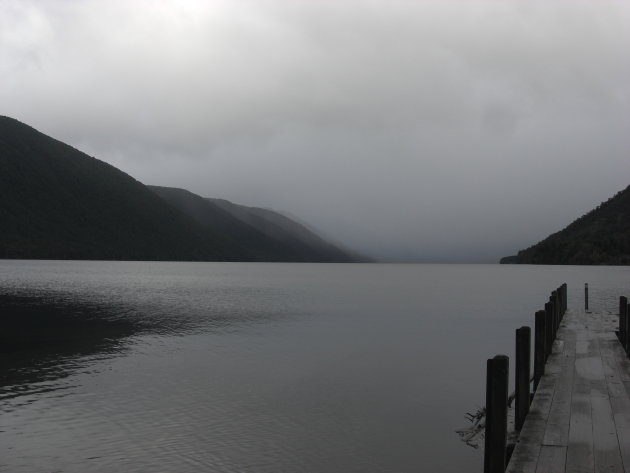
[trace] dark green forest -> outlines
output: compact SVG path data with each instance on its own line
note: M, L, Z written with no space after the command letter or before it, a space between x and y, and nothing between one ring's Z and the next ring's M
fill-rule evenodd
M224 212L220 223L202 222L172 205L146 186L111 165L107 164L9 117L0 117L0 258L57 259L225 261L350 261L355 259L341 251L335 254L300 253Z
M630 265L630 185L596 208L579 218L562 230L549 236L540 242L524 250L519 251L517 255L503 258L500 263L536 264L597 265Z

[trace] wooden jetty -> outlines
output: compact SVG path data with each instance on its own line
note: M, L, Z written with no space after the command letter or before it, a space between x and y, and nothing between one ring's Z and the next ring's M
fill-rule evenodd
M534 380L535 391L530 404L528 399L515 407L517 418L519 409L527 411L524 422L517 420L518 439L507 462L505 405L507 386L503 380L507 373L493 371L492 366L507 362L507 356L500 355L488 361L485 472L534 473L602 473L630 473L630 364L626 350L630 347L630 313L626 298L621 296L619 314L588 312L588 292L585 290L585 309L566 310L566 284L551 295L561 307L559 312L550 307L536 314L536 335L534 359ZM517 394L519 377L529 379L529 360L520 367L517 348L516 367ZM528 393L529 381L525 390L521 381L521 389ZM549 310L559 316L555 321ZM549 336L549 319L553 334ZM517 330L517 347L519 343L519 334Z
M564 317L540 382L506 471L511 473L574 472L630 472L630 362L615 332L618 325L618 316L605 313L590 313L585 310L568 310Z

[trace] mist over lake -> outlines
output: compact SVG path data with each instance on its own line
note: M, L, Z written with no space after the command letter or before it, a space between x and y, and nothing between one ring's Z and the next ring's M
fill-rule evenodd
M16 473L46 471L82 472L141 471L198 472L353 472L482 471L482 454L461 443L454 430L467 424L463 414L484 404L485 359L500 352L512 357L514 329L533 322L533 315L553 288L566 281L569 287L569 307L581 305L584 283L589 282L591 309L616 311L617 298L630 284L630 270L623 267L573 267L559 266L183 263L0 261L0 313L3 320L0 401L2 415L0 471Z
M379 261L493 263L558 231L629 184L630 63L625 45L630 44L630 3L616 0L569 2L485 1L351 1L283 0L131 2L127 0L68 1L0 1L0 112L112 165L145 184L186 189L200 196L224 199L242 205L268 208L301 219L328 239ZM126 259L126 251L93 259ZM82 258L61 254L47 258Z

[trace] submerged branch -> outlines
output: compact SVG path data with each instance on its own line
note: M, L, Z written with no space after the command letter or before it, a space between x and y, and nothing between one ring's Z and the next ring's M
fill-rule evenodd
M455 430L461 440L469 446L476 449L483 445L485 435L486 407L480 407L474 413L468 412L464 416L471 425L461 429ZM514 431L513 420L513 415L511 411L508 414L510 428L508 434L508 442L514 442L518 437L518 433ZM512 409L515 398L515 391L508 396L507 405L508 409ZM530 383L535 379L532 375Z

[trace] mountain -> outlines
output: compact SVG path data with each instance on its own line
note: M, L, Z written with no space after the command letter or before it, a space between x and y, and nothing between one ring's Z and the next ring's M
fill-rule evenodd
M11 258L90 259L175 260L242 260L251 258L249 253L219 233L210 231L174 209L139 182L110 165L89 156L28 126L8 117L0 117L0 257Z
M89 156L14 119L0 116L0 258L163 260L221 261L310 261L309 257L284 246L281 241L268 238L259 241L264 235L222 210L215 226L184 213L137 180L108 164Z
M559 232L555 233L533 246L524 250L519 251L517 255L501 259L501 263L534 264L600 265L630 265L630 186L581 217Z
M269 259L269 255L275 255L274 260L322 262L349 262L360 261L361 257L349 253L327 242L306 227L274 211L237 205L226 200L204 198L183 189L155 186L147 186L172 206L201 224L225 234L234 235L235 242L245 247L260 259Z
M240 220L256 228L270 237L280 241L287 247L303 251L307 250L321 257L340 259L348 258L352 261L366 261L370 259L359 254L332 244L321 237L306 225L275 211L268 209L239 205L223 199L207 198L207 200L227 211Z

